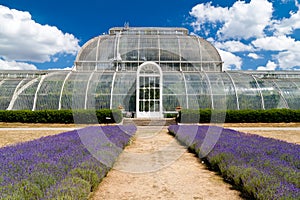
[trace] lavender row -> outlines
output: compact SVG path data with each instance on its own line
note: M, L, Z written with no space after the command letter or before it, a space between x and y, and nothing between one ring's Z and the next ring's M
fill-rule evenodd
M2 148L0 150L0 199L86 199L88 195L100 182L112 166L117 157L128 143L136 130L136 126L94 126L68 132L62 133L58 135L45 137L32 141Z
M212 169L220 171L223 177L235 185L248 197L258 199L300 199L300 145L289 143L271 138L267 138L256 135L244 133L229 129L223 129L222 127L210 126L180 125L170 125L169 132L175 135L177 139L197 153L199 157L208 162L208 164ZM208 154L206 151L211 144L214 144Z

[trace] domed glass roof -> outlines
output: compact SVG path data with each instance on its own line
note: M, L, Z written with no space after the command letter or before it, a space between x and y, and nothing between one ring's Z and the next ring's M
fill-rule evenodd
M75 62L77 71L87 71L94 70L98 71L107 70L115 70L136 71L139 65L147 61L152 61L160 65L163 71L222 71L222 63L221 58L217 50L207 41L197 36L192 35L188 35L188 30L183 28L130 28L111 28L108 35L101 35L90 40L83 46L77 57Z

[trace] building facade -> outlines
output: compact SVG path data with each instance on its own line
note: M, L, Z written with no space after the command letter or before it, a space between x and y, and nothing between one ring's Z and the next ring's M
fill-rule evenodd
M135 117L141 118L146 117L162 117L167 113L174 113L177 107L190 109L208 108L226 110L286 108L295 109L300 109L300 72L296 71L223 71L221 58L216 48L203 38L189 34L187 29L181 28L166 28L148 27L142 28L117 27L109 30L109 34L103 35L93 38L86 43L79 52L75 61L75 67L69 71L0 71L0 109L15 110L25 109L30 110L55 109L99 109L104 108L121 109L126 113L134 113Z

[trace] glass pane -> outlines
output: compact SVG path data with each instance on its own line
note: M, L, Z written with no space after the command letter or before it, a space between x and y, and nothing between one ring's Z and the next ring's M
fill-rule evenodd
M149 110L149 101L145 101L145 110L143 111L148 112L149 112L150 108Z
M154 101L150 101L150 111L153 112L155 111L154 105Z
M159 89L155 89L155 95L154 99L160 99L160 90Z
M159 110L159 104L160 106L159 101L155 101L155 111L158 112Z

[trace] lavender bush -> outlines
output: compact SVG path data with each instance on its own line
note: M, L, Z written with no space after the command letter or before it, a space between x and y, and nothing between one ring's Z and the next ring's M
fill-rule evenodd
M135 126L96 126L89 127L75 131L66 132L58 135L45 137L32 141L2 148L0 150L0 199L79 199L87 199L89 194L100 182L112 166L113 163L119 154L128 143L136 130Z
M207 134L212 134L212 129L218 131L222 127L206 126L198 126L195 133L195 126L179 125L170 125L169 132L175 135L177 139L197 153L203 160L205 160L212 169L220 171L225 180L229 181L238 187L247 197L258 199L300 199L300 145L289 143L271 138L267 138L256 135L244 133L229 129L223 129L218 141L210 153L206 156L202 158L203 150L204 147L203 142Z

